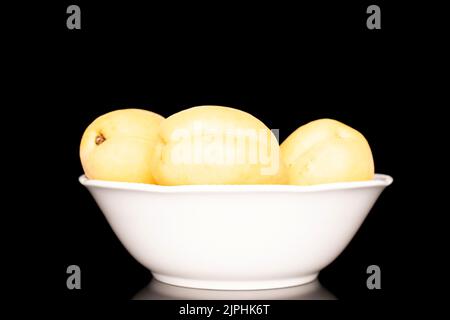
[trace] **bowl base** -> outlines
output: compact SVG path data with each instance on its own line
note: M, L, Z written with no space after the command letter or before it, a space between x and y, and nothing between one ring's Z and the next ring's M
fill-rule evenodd
M207 280L189 279L170 276L154 273L152 273L156 279L162 282L178 286L202 289L225 290L255 290L272 289L290 287L305 284L313 281L318 277L318 273L297 277L273 280L238 281L225 281L227 280L219 281Z

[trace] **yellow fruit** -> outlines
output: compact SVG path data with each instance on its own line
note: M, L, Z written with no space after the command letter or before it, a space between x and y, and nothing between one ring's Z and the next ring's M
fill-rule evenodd
M80 146L80 158L86 176L91 179L128 182L147 183L154 183L153 170L155 144L158 140L158 130L163 117L153 112L137 109L124 109L110 112L99 117L88 126L83 135Z
M300 127L289 136L280 146L282 157L287 167L289 180L289 184L302 185L310 185L324 183L369 180L373 178L374 174L374 163L370 147L364 136L356 130L338 121L329 119L320 119L309 123Z
M270 184L285 183L287 178L285 174L284 167L280 160L279 147L277 140L270 130L259 120L248 113L232 108L216 106L200 106L184 110L169 117L162 122L160 130L160 139L157 149L159 155L156 160L154 177L157 183L164 185L215 184Z

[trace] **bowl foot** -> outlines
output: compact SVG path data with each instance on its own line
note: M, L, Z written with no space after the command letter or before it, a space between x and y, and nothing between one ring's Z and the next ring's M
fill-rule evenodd
M158 280L165 283L178 286L202 289L225 290L253 290L272 289L290 287L305 284L315 280L318 275L318 273L297 277L287 278L283 279L269 280L233 281L228 281L224 280L220 281L192 279L182 278L153 273L153 276Z

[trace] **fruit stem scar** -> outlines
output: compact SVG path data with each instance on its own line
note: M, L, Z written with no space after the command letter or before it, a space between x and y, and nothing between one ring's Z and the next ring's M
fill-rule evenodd
M99 145L105 141L107 139L103 136L104 135L100 133L100 134L96 136L95 141L96 145Z

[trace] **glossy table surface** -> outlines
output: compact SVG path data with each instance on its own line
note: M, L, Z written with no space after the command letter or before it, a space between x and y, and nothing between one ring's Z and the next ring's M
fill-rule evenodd
M333 300L337 299L331 292L321 285L319 281L317 280L304 285L278 289L258 290L244 290L240 291L222 290L215 290L197 289L170 285L154 279L152 279L149 284L134 295L133 300Z

